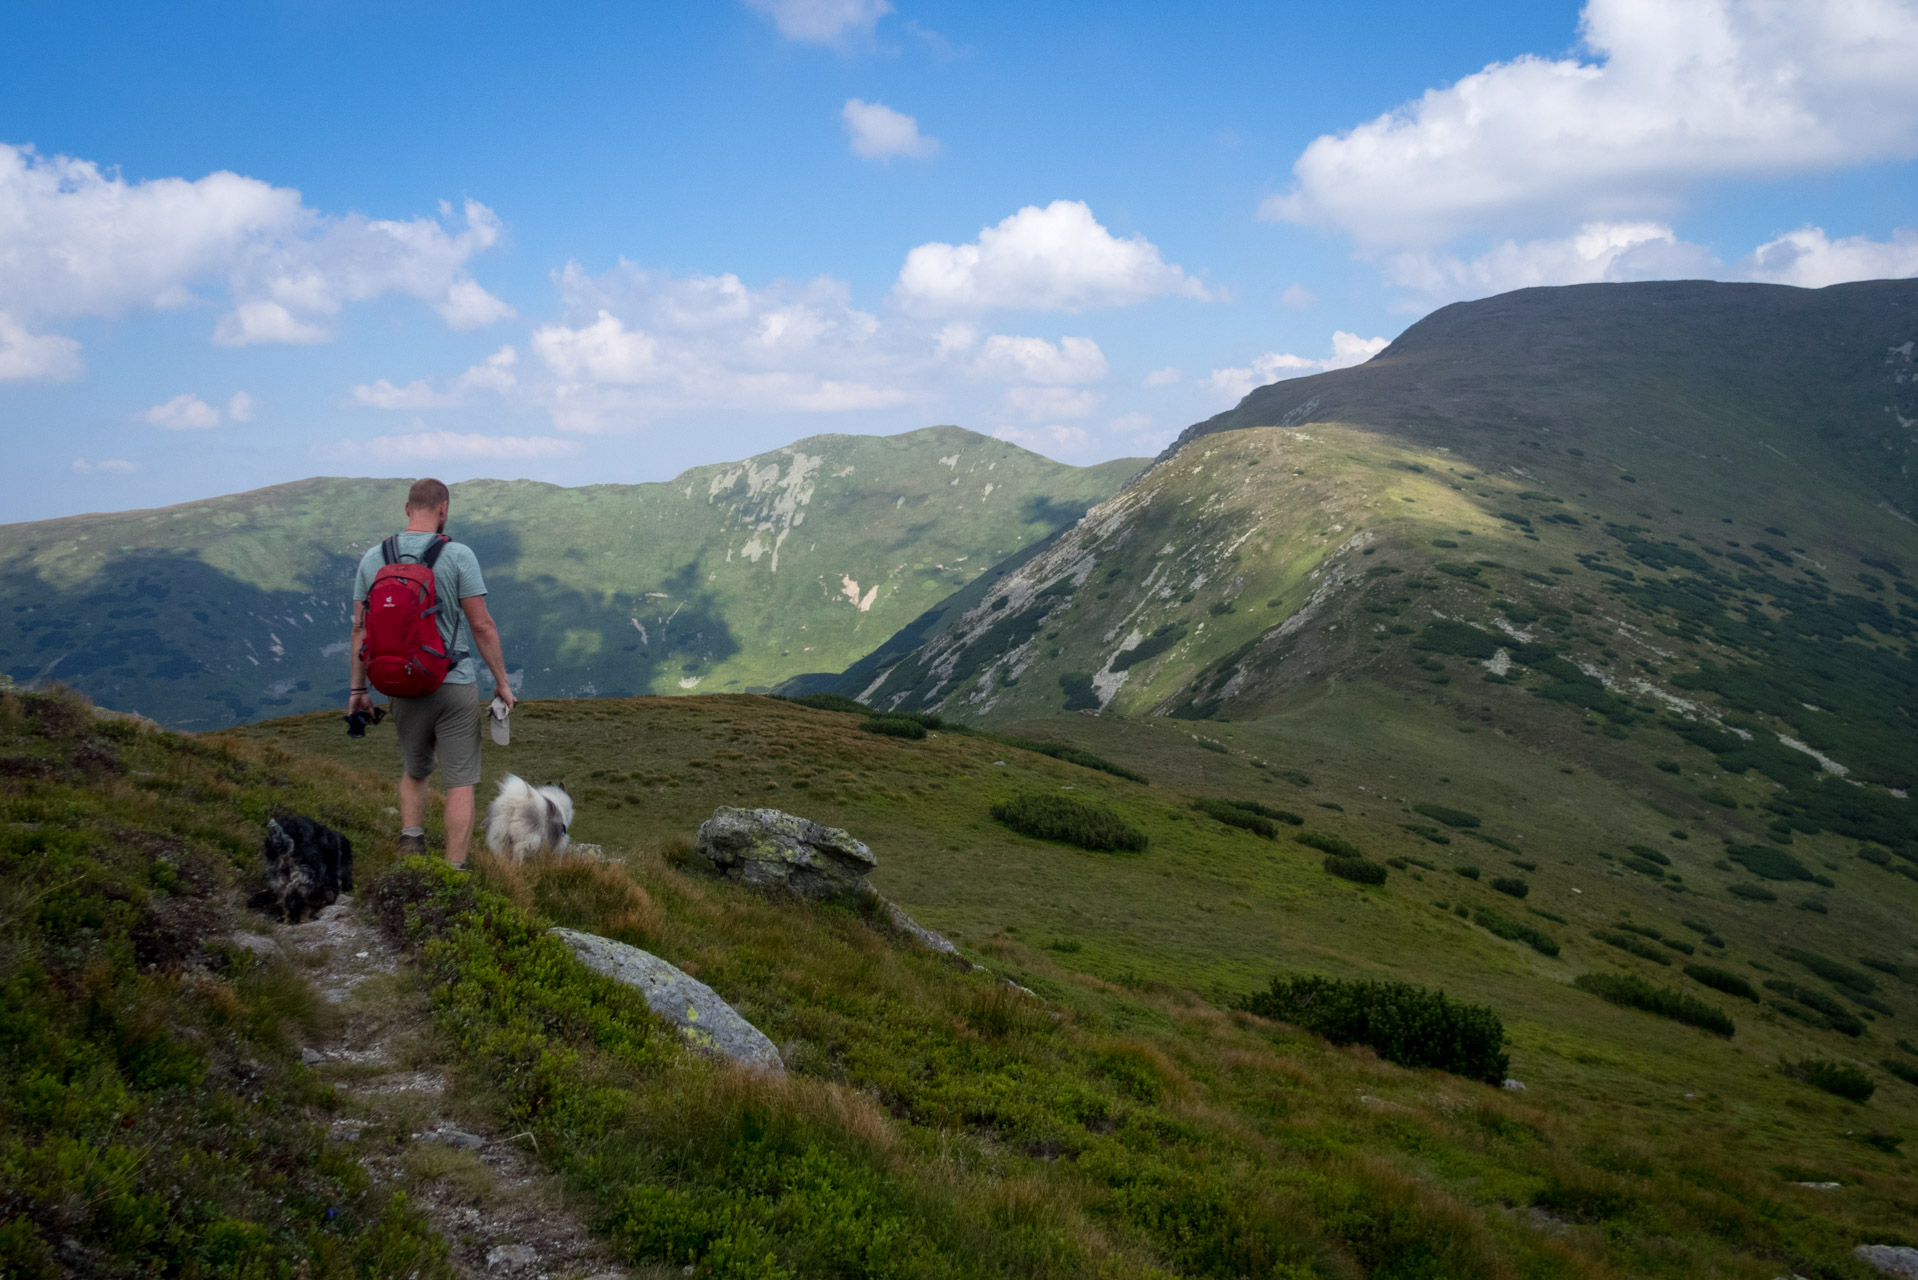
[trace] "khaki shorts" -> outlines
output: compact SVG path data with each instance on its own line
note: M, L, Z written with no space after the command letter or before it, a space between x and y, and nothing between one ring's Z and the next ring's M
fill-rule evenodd
M475 683L446 683L433 693L417 698L391 698L391 703L406 776L422 780L433 774L437 759L443 788L477 785L481 775L480 711Z

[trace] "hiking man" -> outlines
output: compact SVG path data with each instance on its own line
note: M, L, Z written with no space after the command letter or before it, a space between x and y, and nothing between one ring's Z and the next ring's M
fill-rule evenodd
M474 791L481 774L481 712L477 696L477 669L471 650L476 648L494 677L496 697L509 712L516 700L508 679L496 623L488 612L481 569L473 550L444 536L451 497L446 484L427 477L411 485L405 507L407 528L366 552L355 579L348 713L372 711L369 675L389 697L404 761L400 783L401 855L425 854L424 820L429 792L428 779L438 764L445 795L445 853L454 868L465 869L474 820ZM410 620L421 636L410 651L396 652L390 620L431 602L440 645L432 647L431 632L416 614ZM374 595L385 614L373 627L378 652L366 653L369 637L368 601Z

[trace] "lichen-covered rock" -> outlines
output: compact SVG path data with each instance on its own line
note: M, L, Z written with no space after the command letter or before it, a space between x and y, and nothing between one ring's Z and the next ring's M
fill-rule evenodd
M864 877L877 866L871 850L843 829L828 827L779 810L721 807L698 829L697 848L722 875L761 887L784 889L803 898L821 899L859 892L864 886Z
M724 1057L757 1069L784 1073L784 1062L773 1043L707 986L667 962L639 948L595 935L556 927L549 932L563 941L586 967L642 992L653 1011L676 1026L688 1045L709 1055Z
M868 898L874 909L896 929L924 948L940 954L957 955L956 947L941 935L921 925L895 903L868 886L867 892Z

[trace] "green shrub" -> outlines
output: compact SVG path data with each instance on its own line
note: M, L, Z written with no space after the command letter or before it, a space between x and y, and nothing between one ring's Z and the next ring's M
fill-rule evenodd
M1753 901L1769 903L1777 901L1777 894L1759 885L1740 882L1728 886L1728 892L1735 896Z
M1875 1092L1875 1084L1866 1073L1854 1065L1830 1060L1807 1058L1792 1062L1782 1062L1780 1069L1786 1075L1824 1091L1857 1103L1868 1101Z
M1779 947L1776 952L1784 958L1799 964L1829 982L1861 994L1870 995L1877 990L1876 982L1864 974L1825 956L1792 947Z
M1661 771L1676 775L1681 773L1681 767L1678 762L1667 760L1655 761L1655 767Z
M1656 863L1636 856L1629 856L1620 860L1622 865L1629 869L1659 881L1665 878L1666 873L1663 867Z
M1522 941L1541 954L1556 957L1560 952L1560 947L1556 940L1544 932L1522 922L1514 920L1487 909L1480 908L1475 911L1474 918L1479 925L1495 935L1509 940Z
M1026 793L991 806L991 817L1014 830L1031 837L1070 844L1092 851L1143 851L1148 845L1147 834L1109 809L1061 795L1042 793Z
M1707 923L1687 918L1679 921L1684 927L1702 935L1715 935L1716 931L1715 927Z
M992 733L976 733L977 737L1039 754L1143 784L1148 781L1146 776L1073 746ZM955 731L968 732L955 726Z
M1156 657L1170 649L1183 639L1188 628L1184 622L1173 622L1159 627L1135 647L1117 655L1110 661L1110 670L1122 671Z
M1670 866L1671 862L1669 857L1657 849L1640 844L1630 844L1625 847L1632 853L1642 858L1662 866Z
M1192 801L1190 808L1202 812L1224 824L1248 831L1268 839L1275 839L1278 833L1277 823L1268 818L1229 801L1214 799L1200 798Z
M1072 672L1060 674L1058 683L1065 695L1064 711L1097 710L1103 705L1093 685L1092 675L1085 673Z
M1883 1059L1880 1064L1887 1072L1911 1085L1918 1086L1918 1066L1896 1059Z
M1885 850L1876 846L1865 844L1859 846L1856 852L1857 857L1880 867L1888 867L1892 864L1890 854Z
M1363 859L1365 855L1358 847L1340 838L1317 832L1306 831L1295 834L1294 839L1298 842L1332 855L1355 859Z
M1494 890L1515 898L1524 899L1529 893L1529 884L1522 879L1513 877L1497 877L1490 881L1490 887Z
M1451 837L1442 833L1438 829L1428 825L1414 824L1399 824L1402 829L1417 835L1430 842L1441 845L1448 845L1452 843Z
M1301 826L1304 820L1301 816L1291 811L1268 806L1256 801L1237 799L1226 799L1221 802L1250 813L1278 822L1293 826Z
M1357 883L1376 886L1385 883L1388 873L1386 867L1366 859L1327 855L1321 863L1326 872Z
M1454 868L1457 875L1473 880L1478 880L1481 874L1480 870L1476 865L1462 864Z
M1469 624L1447 620L1438 620L1428 624L1412 642L1413 648L1478 660L1491 659L1503 642L1500 637Z
M1726 857L1760 878L1775 881L1812 881L1815 875L1792 855L1773 846L1727 844Z
M1649 943L1628 933L1599 929L1591 932L1590 936L1597 940L1663 966L1669 966L1672 962L1665 954Z
M1576 987L1620 1006L1640 1009L1729 1038L1735 1034L1735 1025L1730 1017L1714 1007L1675 989L1656 987L1636 976L1586 973L1573 980Z
M817 693L782 699L815 709L864 715L873 715L873 709L853 699L832 693Z
M1781 1001L1772 1001L1773 1007L1807 1022L1856 1038L1864 1035L1865 1025L1851 1011L1824 992L1780 979L1768 979L1763 984L1766 989L1789 998L1796 1005L1788 1005ZM1818 1016L1810 1018L1802 1017L1797 1011L1797 1005L1814 1012Z
M927 730L924 725L914 720L896 716L883 716L865 720L858 726L864 732L915 740L927 737Z
M1702 790L1699 794L1699 798L1709 803L1729 809L1736 809L1741 807L1737 797L1722 788L1713 787Z
M1904 965L1874 957L1860 957L1858 962L1870 968L1894 977L1909 984L1918 985L1918 966Z
M1415 812L1453 828L1475 828L1481 826L1481 819L1477 816L1465 811L1441 805L1428 803L1420 803L1412 806Z
M1719 991L1755 1002L1760 1002L1760 996L1747 980L1740 976L1721 969L1700 964L1689 964L1684 967L1684 972L1694 980Z
M1338 1044L1364 1043L1382 1057L1401 1066L1436 1069L1489 1083L1502 1082L1509 1068L1502 1022L1491 1008L1450 1001L1442 992L1396 981L1349 981L1314 975L1272 979L1269 990L1248 996L1236 1006L1260 1016L1292 1023Z

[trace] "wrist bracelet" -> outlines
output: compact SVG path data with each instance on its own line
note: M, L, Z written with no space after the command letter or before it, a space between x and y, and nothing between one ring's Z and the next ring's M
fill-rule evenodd
M368 692L367 687L360 687L358 688L349 688L349 694L363 694Z

